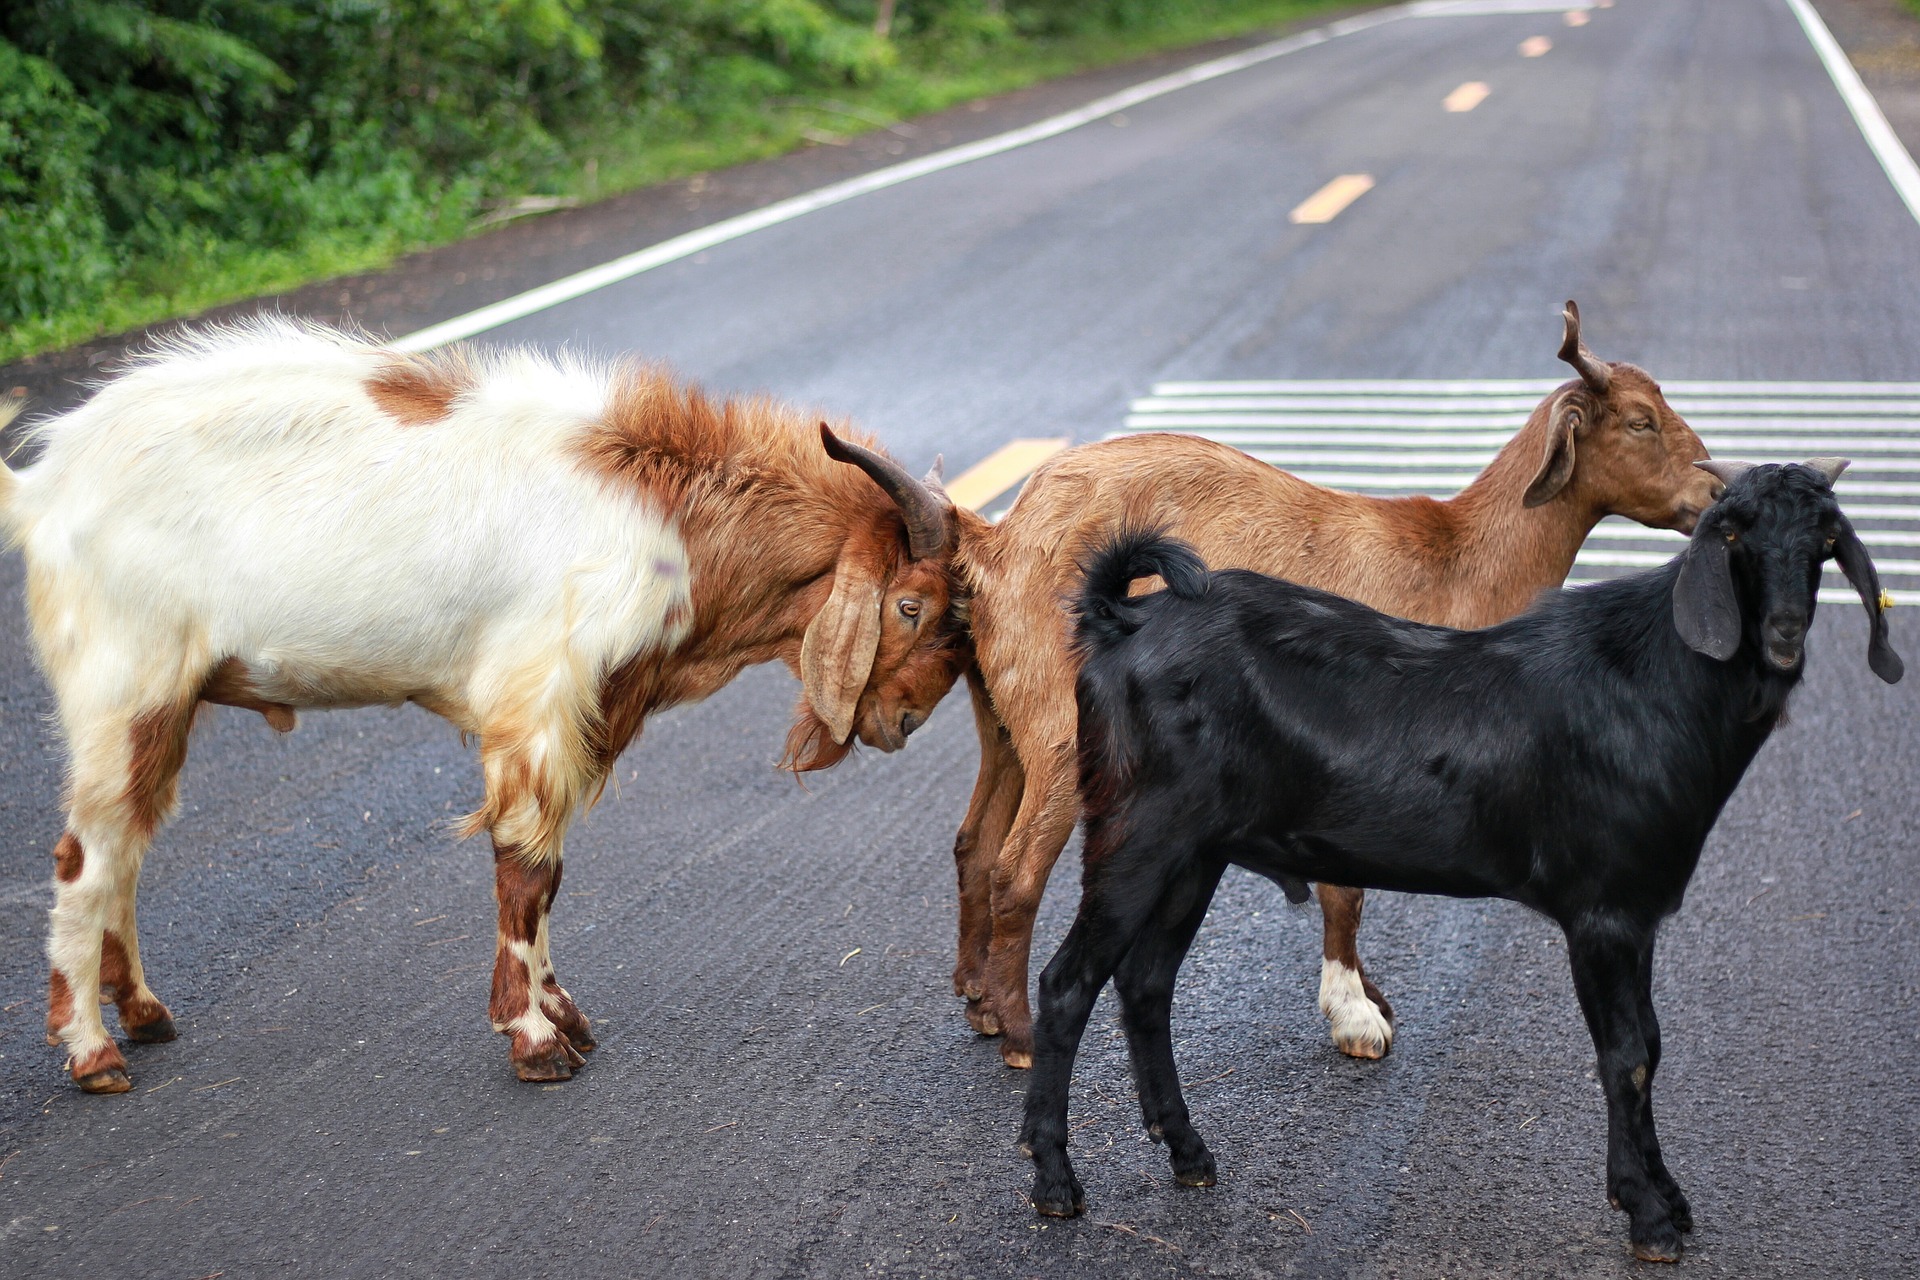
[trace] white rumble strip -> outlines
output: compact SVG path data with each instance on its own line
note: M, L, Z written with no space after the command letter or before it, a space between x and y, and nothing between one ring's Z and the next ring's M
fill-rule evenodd
M1450 496L1470 482L1559 380L1294 380L1162 383L1133 405L1119 434L1177 430L1218 440L1321 485L1369 494ZM1920 382L1810 382L1664 381L1662 390L1715 456L1763 462L1795 461L1820 454L1848 456L1854 463L1837 486L1843 503L1898 604L1920 604ZM1611 517L1598 525L1577 558L1569 582L1588 581L1665 563L1685 544L1682 536ZM1820 593L1823 602L1855 599L1831 564L1832 586Z

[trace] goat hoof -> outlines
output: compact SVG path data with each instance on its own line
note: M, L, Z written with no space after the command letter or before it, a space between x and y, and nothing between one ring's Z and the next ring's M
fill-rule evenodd
M1043 1190L1038 1180L1030 1199L1039 1215L1062 1218L1075 1217L1085 1212L1086 1203L1083 1189L1072 1176L1068 1175L1063 1185L1059 1185Z
M128 1026L123 1024L123 1030L129 1041L144 1044L156 1044L170 1042L177 1038L177 1028L170 1015L162 1014L161 1016L140 1024Z
M1632 1252L1637 1260L1648 1262L1677 1263L1684 1249L1678 1233L1670 1227L1664 1231L1651 1233L1647 1239L1634 1239L1631 1244Z
M557 1082L571 1079L574 1069L584 1065L585 1059L563 1035L549 1042L522 1050L517 1044L513 1057L513 1065L519 1079L528 1082Z
M978 1034L989 1037L998 1036L1002 1031L997 1015L984 1001L970 997L966 1009L966 1016L970 1025Z
M75 1083L82 1091L97 1094L115 1094L129 1092L133 1086L126 1071L119 1067L108 1067L75 1077Z
M1174 1176L1177 1185L1192 1188L1211 1188L1217 1184L1217 1174L1209 1168L1204 1170L1194 1170L1183 1172L1176 1172Z
M1006 1066L1013 1069L1026 1070L1031 1068L1033 1060L1031 1051L1016 1048L1011 1043L1003 1042L1001 1049L1001 1055Z

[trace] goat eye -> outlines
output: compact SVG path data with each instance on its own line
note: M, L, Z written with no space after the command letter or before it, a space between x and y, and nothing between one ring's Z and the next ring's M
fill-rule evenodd
M1724 533L1726 543L1731 544L1737 542L1738 536L1736 532L1729 530Z
M1651 432L1655 429L1655 425L1652 421L1646 420L1638 420L1629 424L1631 430L1640 433L1647 433Z
M915 599L907 598L899 601L897 607L901 615L909 619L917 619L921 613L922 607L921 602Z

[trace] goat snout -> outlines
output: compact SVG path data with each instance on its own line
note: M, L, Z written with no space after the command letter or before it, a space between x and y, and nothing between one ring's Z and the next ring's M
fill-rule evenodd
M1807 623L1806 617L1795 614L1776 614L1769 616L1763 627L1766 655L1770 663L1780 670L1789 671L1796 669L1802 660Z

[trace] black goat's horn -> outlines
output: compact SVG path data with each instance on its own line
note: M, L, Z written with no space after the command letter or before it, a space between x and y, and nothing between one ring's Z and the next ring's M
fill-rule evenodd
M1596 395L1605 395L1610 387L1611 375L1606 363L1597 359L1581 340L1579 311L1576 302L1570 299L1564 307L1565 335L1557 357L1570 364L1580 375L1587 388Z
M899 509L907 530L910 556L916 560L943 555L952 549L955 535L951 505L942 494L913 477L896 462L877 452L839 438L823 421L820 426L822 442L827 454L837 461L859 467L891 498Z
M1693 465L1714 476L1725 484L1730 484L1741 476L1754 468L1757 464L1743 461L1710 458L1695 461Z
M1830 456L1808 458L1803 465L1824 474L1830 487L1850 465L1850 459Z

